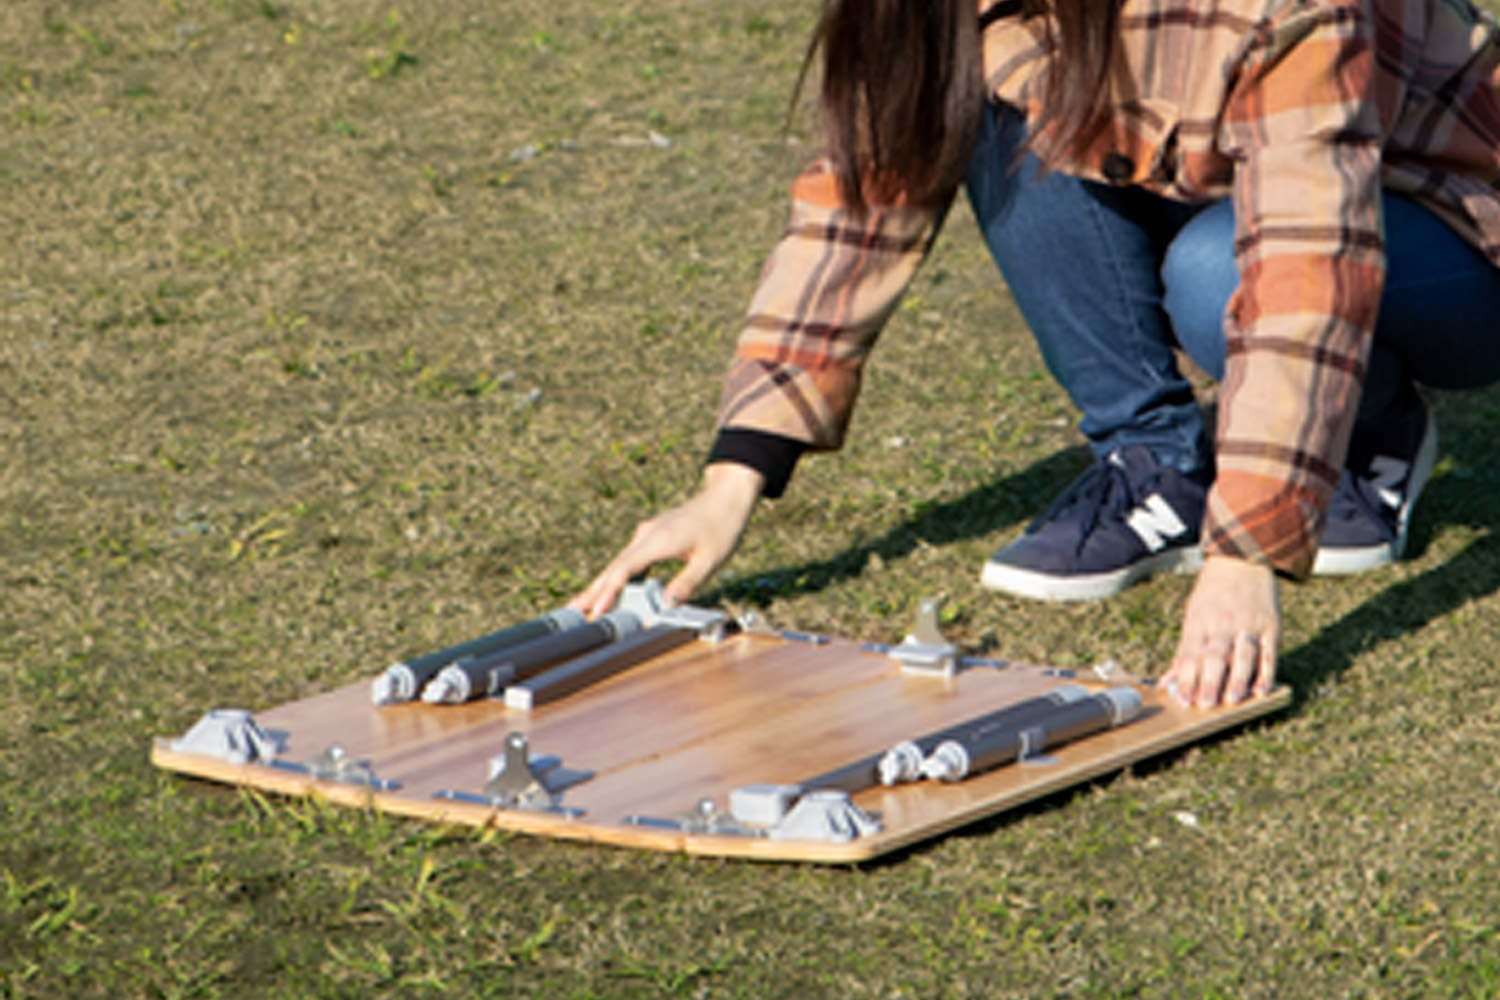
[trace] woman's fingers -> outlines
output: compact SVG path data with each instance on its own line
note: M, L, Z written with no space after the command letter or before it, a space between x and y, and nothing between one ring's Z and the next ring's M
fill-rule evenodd
M723 559L703 557L694 557L685 561L683 566L664 587L663 591L667 599L675 604L686 603L705 581L722 564Z
M1224 693L1224 701L1233 704L1243 701L1255 693L1264 693L1270 689L1268 679L1274 676L1276 651L1274 635L1270 637L1248 633L1241 633L1236 636L1231 654L1231 666Z
M1221 557L1208 558L1189 601L1179 642L1171 667L1162 679L1167 690L1183 706L1212 707L1223 702L1232 704L1269 691L1274 681L1280 622L1274 575L1265 566Z
M669 528L664 531L657 518L641 523L637 528L631 542L595 577L585 589L570 602L571 606L592 618L608 612L629 580L661 561L685 556L692 543L690 539L675 535Z
M741 465L718 463L705 468L703 488L685 503L640 523L624 549L568 605L592 617L607 613L628 581L661 561L680 560L684 565L664 589L668 599L683 603L733 552L757 500L764 481L760 473Z

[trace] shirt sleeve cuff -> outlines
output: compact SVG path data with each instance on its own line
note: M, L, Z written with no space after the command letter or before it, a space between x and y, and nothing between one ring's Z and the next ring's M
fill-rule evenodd
M782 495L801 455L807 448L803 442L771 433L745 429L723 428L719 432L704 464L727 461L746 466L760 473L764 479L761 495L771 500Z

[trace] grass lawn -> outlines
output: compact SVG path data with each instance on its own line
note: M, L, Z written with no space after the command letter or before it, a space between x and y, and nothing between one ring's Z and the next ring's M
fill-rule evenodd
M815 4L708 0L434 0L375 5L346 0L3 0L0 25L0 738L0 996L15 997L1456 997L1500 996L1500 536L1500 391L1448 396L1440 412L1445 454L1419 512L1409 561L1355 579L1285 587L1284 675L1297 691L1293 709L1269 721L867 867L834 869L700 860L435 828L166 777L147 766L150 739L183 731L210 706L264 708L373 675L390 662L554 608L608 558L636 521L690 490L709 439L719 380L762 258L785 220L785 185L816 147L802 119L784 139L781 126ZM740 554L702 600L754 606L783 625L879 640L899 638L920 595L947 594L945 629L971 651L1078 666L1111 656L1132 672L1157 673L1169 658L1189 579L1158 579L1097 605L1050 608L983 593L977 568L1082 467L1073 413L1048 376L961 205L876 353L848 449L804 462L789 496L759 511Z

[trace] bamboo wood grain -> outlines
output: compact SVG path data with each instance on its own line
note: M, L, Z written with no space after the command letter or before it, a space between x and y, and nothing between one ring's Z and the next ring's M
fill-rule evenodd
M1285 706L1291 695L1284 687L1261 699L1211 710L1179 709L1150 687L1141 690L1147 711L1130 725L1054 750L1055 765L1012 765L956 784L925 782L859 793L854 801L882 818L882 832L843 845L743 838L623 825L627 814L673 817L707 796L723 806L730 790L754 782L793 783L885 749L900 741L1040 694L1068 682L1027 666L968 669L950 679L904 676L894 662L844 639L819 646L743 634L716 645L696 641L532 712L509 711L497 699L438 706L415 703L372 707L368 681L254 714L262 728L285 733L287 760L306 761L337 743L354 759L368 759L378 777L403 783L395 791L379 792L258 765L240 766L174 751L165 739L152 747L151 762L167 770L288 795L317 794L342 805L375 808L402 816L629 847L744 858L840 863L868 860L1213 734ZM440 789L478 792L488 778L488 762L512 730L525 733L534 753L560 756L565 767L595 772L592 779L566 791L563 804L586 811L578 820L554 814L507 811L431 797Z

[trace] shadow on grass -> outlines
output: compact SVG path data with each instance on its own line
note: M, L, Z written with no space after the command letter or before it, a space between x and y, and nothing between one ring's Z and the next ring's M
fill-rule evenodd
M1387 641L1423 627L1466 604L1500 591L1500 506L1496 501L1497 480L1496 403L1500 391L1492 390L1449 394L1438 414L1444 454L1454 470L1433 480L1423 495L1408 541L1408 557L1419 556L1443 526L1467 526L1478 533L1474 540L1454 556L1415 577L1393 584L1326 626L1306 642L1281 655L1281 674L1292 685L1295 699L1290 711L1299 712L1321 683L1348 670L1356 658Z
M1392 639L1421 628L1471 602L1500 592L1500 440L1494 435L1500 390L1466 394L1462 402L1441 411L1445 453L1457 471L1436 478L1424 493L1419 515L1409 538L1408 557L1420 556L1443 526L1465 526L1479 532L1474 541L1440 565L1385 589L1319 630L1310 640L1282 654L1280 673L1293 689L1294 700L1284 712L1252 720L1129 766L1132 773L1143 777L1175 766L1184 754L1226 741L1304 710L1320 684L1347 671L1361 655ZM934 506L870 542L856 545L830 560L764 575L761 586L725 588L719 596L763 596L762 585L772 593L813 592L860 571L871 552L889 560L910 552L922 539L930 543L951 542L980 535L999 523L1037 511L1074 476L1087 457L1080 449L1069 449L952 502ZM952 837L981 837L1025 819L1063 808L1098 785L1114 781L1121 772L1114 771L849 868L863 871L896 866Z
M1294 688L1296 712L1321 682L1346 670L1357 657L1389 639L1424 626L1467 603L1500 590L1500 529L1500 472L1500 449L1495 432L1500 416L1500 388L1452 395L1440 411L1444 451L1459 472L1436 478L1427 488L1409 541L1408 556L1420 555L1439 527L1464 524L1482 533L1472 544L1441 565L1384 590L1281 657L1281 674ZM981 536L1000 525L1037 515L1082 469L1089 459L1085 448L1069 448L951 501L935 504L871 540L858 542L830 559L804 563L737 581L704 595L709 603L725 600L763 606L771 597L817 592L861 573L872 553L889 562L906 556L923 544L942 545Z
M1339 619L1322 628L1311 640L1283 654L1281 661L1282 674L1293 687L1295 696L1292 710L1296 712L1322 681L1346 671L1358 656L1395 637L1420 628L1471 601L1500 591L1500 537L1487 534L1441 565L1383 591Z
M724 601L762 606L774 597L818 592L862 573L872 554L888 562L901 559L924 545L948 544L985 535L997 526L1031 518L1042 511L1087 465L1088 452L1078 447L1062 450L1019 471L970 492L960 498L927 506L913 517L870 540L859 541L833 557L765 572L704 593L703 603L712 604Z
M1312 695L1323 682L1348 670L1359 656L1402 634L1420 628L1470 602L1500 591L1500 532L1483 535L1449 560L1415 577L1393 585L1321 629L1314 637L1281 656L1281 675L1293 688L1294 700L1283 712L1252 720L1131 765L1130 772L1141 778L1175 767L1184 755L1223 743L1306 710ZM1424 506L1424 528L1410 540L1414 555L1424 549L1434 528L1446 524L1463 524L1482 529L1500 528L1500 510L1496 508L1487 476L1476 481L1439 480ZM1016 823L1060 809L1099 786L1115 781L1121 771L1113 771L931 839L922 841L857 866L864 870L883 868L922 854L949 837L983 837Z

